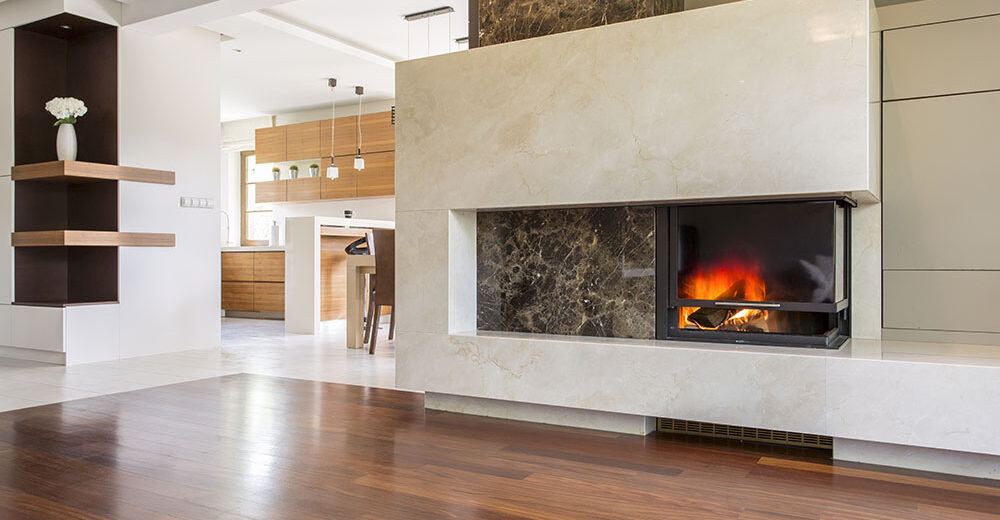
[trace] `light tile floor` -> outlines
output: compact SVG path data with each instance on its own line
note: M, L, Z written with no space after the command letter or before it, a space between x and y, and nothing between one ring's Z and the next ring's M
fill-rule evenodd
M0 358L0 411L4 411L237 373L248 373L387 388L395 388L395 343L386 339L387 326L382 326L376 355L370 356L366 350L345 349L345 321L337 320L323 323L321 333L314 336L284 333L284 321L256 320L224 318L222 325L222 349L195 350L84 365L62 366Z

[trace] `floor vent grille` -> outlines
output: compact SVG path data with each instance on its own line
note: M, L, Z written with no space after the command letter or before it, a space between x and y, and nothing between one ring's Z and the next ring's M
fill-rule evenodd
M833 444L833 437L818 435L767 429L727 425L705 422L663 418L657 418L657 430L663 432L695 435L731 439L761 442L790 446L795 446L817 448L832 450Z

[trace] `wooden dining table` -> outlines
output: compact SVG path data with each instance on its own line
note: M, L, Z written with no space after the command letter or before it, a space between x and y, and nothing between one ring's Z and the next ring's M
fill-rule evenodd
M365 288L365 275L375 273L375 257L371 255L348 255L346 262L346 283L347 289L346 300L346 346L350 349L357 349L364 348L364 340L363 335L364 331L363 320L366 299Z

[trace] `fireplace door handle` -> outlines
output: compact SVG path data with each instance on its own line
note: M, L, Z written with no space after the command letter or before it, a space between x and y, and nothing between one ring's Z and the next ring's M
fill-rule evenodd
M739 302L717 301L716 300L715 305L720 306L724 306L746 308L780 308L782 304L778 303L747 302Z

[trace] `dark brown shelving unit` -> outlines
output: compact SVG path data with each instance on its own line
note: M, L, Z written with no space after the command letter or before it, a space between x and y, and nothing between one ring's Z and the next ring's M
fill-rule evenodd
M15 305L66 306L118 302L119 293L119 246L174 247L175 235L163 233L131 233L119 231L119 182L141 182L168 185L175 184L174 172L118 166L118 28L83 17L66 13L14 28L14 166L11 173L14 184L14 229L11 237L14 248ZM52 97L77 97L85 102L89 111L75 123L79 146L78 161L56 161L54 119L43 108Z
M141 182L169 185L175 182L173 172L125 167L76 161L51 161L45 163L15 166L10 174L15 183L14 198L15 227L11 237L14 248L15 305L62 306L118 302L118 247L174 247L175 235L166 233L139 233L119 231L119 182Z

